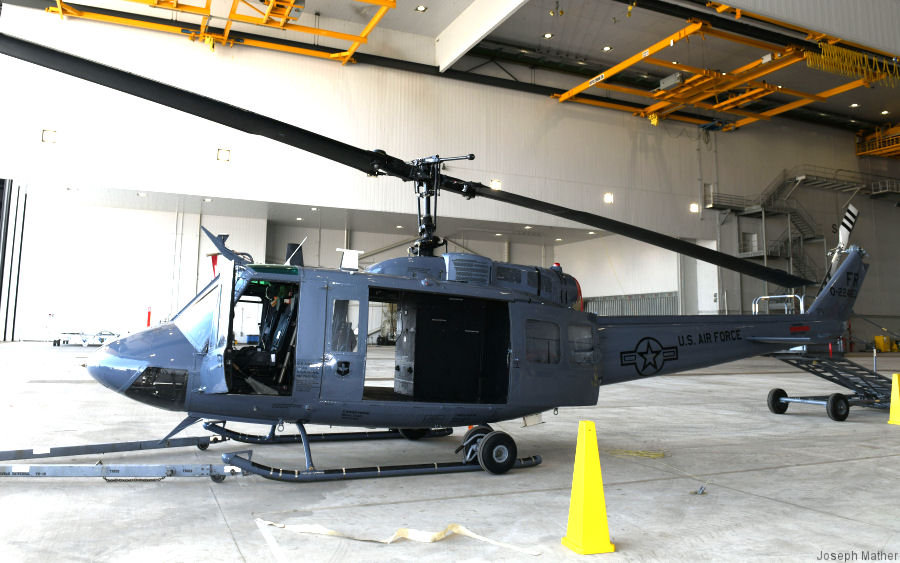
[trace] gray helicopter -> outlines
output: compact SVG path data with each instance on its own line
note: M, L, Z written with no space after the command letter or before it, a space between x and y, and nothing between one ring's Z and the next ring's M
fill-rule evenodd
M226 246L226 237L208 234L227 262L216 277L169 322L106 344L94 355L86 369L101 384L137 401L188 415L166 438L197 422L225 438L254 443L302 442L307 461L305 469L285 470L262 465L235 454L223 454L224 461L268 478L301 481L483 469L496 474L541 463L539 455L519 459L514 439L489 424L536 414L560 407L596 405L601 386L712 365L801 345L829 343L842 335L867 269L864 251L854 246L840 251L843 261L834 267L809 311L798 315L600 317L582 310L580 284L560 269L502 263L471 254L434 252L446 244L436 233L435 201L441 191L502 201L604 229L786 287L802 288L812 281L641 228L444 175L441 162L475 157L428 157L407 162L378 151L364 150L233 106L12 37L0 34L0 52L252 133L266 136L373 175L390 175L416 184L420 236L406 257L387 260L363 270L306 267L301 264L259 264ZM471 426L461 442L461 462L321 471L313 468L309 444L317 439L417 438L447 434L459 426ZM371 306L390 304L398 313L392 387L367 384L367 325ZM235 344L233 316L242 303L259 310L259 343L242 346ZM386 432L337 433L315 437L306 434L305 424L392 429ZM246 435L226 427L226 421L267 425L268 435ZM296 423L299 435L276 434L277 427Z

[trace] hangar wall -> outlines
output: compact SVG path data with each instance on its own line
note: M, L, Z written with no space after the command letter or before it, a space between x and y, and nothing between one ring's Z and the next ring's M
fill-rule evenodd
M16 340L47 339L56 331L134 331L146 326L148 307L152 324L176 314L213 276L209 254L216 251L199 229L200 224L214 232L230 232L229 244L258 256L264 255L266 240L266 219L213 216L169 210L132 209L83 203L74 190L28 189L28 215L23 245L16 324Z
M716 213L689 214L688 203L701 201L701 185L714 182L721 192L755 196L783 169L802 163L900 176L898 163L855 158L852 133L780 119L752 125L734 133L705 135L693 127L666 121L658 128L626 114L558 102L540 96L365 65L341 66L328 61L248 48L219 48L214 52L180 38L82 21L62 21L37 11L8 6L0 19L0 30L193 90L366 148L381 148L402 157L475 152L477 161L447 167L447 173L484 182L498 177L510 191L594 212L687 239L718 240L720 250L735 251L737 238ZM0 71L16 87L0 90L5 134L0 139L0 175L27 180L31 186L108 187L409 213L413 208L409 187L394 179L369 177L269 140L256 138L3 56ZM636 294L652 284L668 287L680 284L675 256L659 259L659 251L638 245L604 249L614 238L557 247L567 269L596 292L609 291L610 273L596 252L606 252L614 260L645 265L622 278L619 291ZM473 203L452 196L441 199L443 215L543 225L574 226L562 220L485 201ZM869 216L876 218L879 233L860 231L858 241L878 257L896 255L889 242L900 229L893 212L873 204ZM898 305L900 298L886 287L871 282L860 303ZM723 273L724 290L743 297L742 309L756 282ZM824 224L837 220L838 197L811 196ZM537 248L510 249L513 262L536 262ZM264 226L257 234L260 254L282 254L266 247ZM40 143L41 129L58 131L56 144ZM500 243L484 243L490 256L503 258ZM613 206L601 204L600 195L608 190L616 194ZM215 160L219 148L230 149L230 161ZM71 223L73 237L94 232ZM136 233L101 231L123 239Z

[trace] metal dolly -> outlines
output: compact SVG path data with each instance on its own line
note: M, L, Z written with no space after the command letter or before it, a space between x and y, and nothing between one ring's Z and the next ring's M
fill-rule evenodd
M864 406L873 408L886 409L890 408L891 388L891 379L843 357L842 353L817 353L808 351L800 352L782 352L769 355L788 364L853 391L851 395L836 393L827 396L789 397L785 391L779 388L771 389L767 398L767 404L770 411L776 414L784 414L790 403L800 403L822 405L826 406L826 412L832 420L843 421L848 417L850 406Z
M209 477L215 482L223 482L227 476L244 475L249 474L234 465L198 464L104 464L98 461L94 464L58 464L40 465L25 463L6 465L0 464L0 477L101 477L108 481L153 479L161 480L167 477ZM96 454L151 450L193 446L205 451L210 444L223 442L227 439L219 436L206 436L173 439L127 442L120 442L56 448L0 451L0 461L20 461Z

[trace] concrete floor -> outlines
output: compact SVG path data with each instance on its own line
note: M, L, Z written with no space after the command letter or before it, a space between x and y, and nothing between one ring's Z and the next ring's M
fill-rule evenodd
M518 420L496 425L514 436L522 456L542 454L543 465L498 476L479 473L288 485L255 477L231 477L219 485L205 478L169 479L159 482L108 483L98 480L6 478L0 481L0 558L4 561L522 561L584 560L560 545L565 534L578 420L596 422L614 554L598 556L608 560L816 560L821 554L883 552L900 559L900 426L887 425L888 412L854 407L845 423L831 422L821 406L791 405L786 416L770 415L764 402L768 389L779 385L792 394L826 394L840 389L770 358L757 358L675 376L665 376L603 388L597 407L565 409L545 415L545 424L522 429ZM89 349L34 343L0 344L4 388L0 398L0 450L161 438L182 416L138 404L99 386L79 367ZM463 429L451 436L432 440L313 445L314 460L321 467L450 461ZM289 524L316 524L361 538L385 538L403 526L434 532L456 522L478 534L540 555L536 556L456 535L431 545L404 541L388 545L257 526L256 518ZM192 449L101 456L105 463L220 463L219 453L247 448L228 442L203 452ZM300 467L303 460L299 445L254 447L254 458L281 467ZM900 355L879 356L881 372L900 371ZM656 459L635 455L647 451L666 453ZM871 367L870 356L855 360ZM692 494L705 484L706 495Z

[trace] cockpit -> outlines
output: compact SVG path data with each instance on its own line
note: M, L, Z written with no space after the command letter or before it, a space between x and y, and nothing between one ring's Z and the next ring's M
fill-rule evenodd
M296 280L288 281L278 280L286 274L296 274L296 269L291 267L281 268L265 267L266 272L253 267L236 266L235 279L231 312L229 338L224 351L224 364L226 383L230 394L290 395L293 376L299 299L299 285Z

